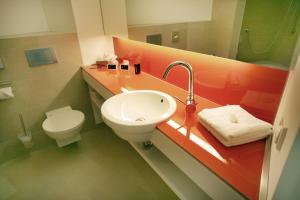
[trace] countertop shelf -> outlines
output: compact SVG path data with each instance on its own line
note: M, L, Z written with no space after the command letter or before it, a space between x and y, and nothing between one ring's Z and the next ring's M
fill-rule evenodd
M265 146L266 140L261 140L242 145L231 147L225 147L204 128L199 122L197 116L198 112L205 108L212 108L222 106L199 96L195 94L195 98L197 105L195 112L186 111L185 105L175 98L177 103L177 109L175 113L169 120L158 125L157 128L171 140L216 174L219 177L249 199L259 199L260 182L264 158ZM129 71L115 70L108 70L105 68L98 69L94 67L84 67L83 70L85 72L108 90L114 94L121 93L123 89L132 90L145 89L158 90L167 93L184 101L187 95L187 91L155 77L143 72L138 75L134 75L134 69L130 68Z

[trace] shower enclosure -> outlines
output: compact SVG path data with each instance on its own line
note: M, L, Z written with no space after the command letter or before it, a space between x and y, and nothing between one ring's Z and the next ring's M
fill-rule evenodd
M259 0L248 0L246 3L240 36L237 58L239 60L264 65L288 69L293 59L294 51L297 51L300 42L297 43L299 37L300 27L300 0L288 0L284 1L280 0L267 0L263 1Z

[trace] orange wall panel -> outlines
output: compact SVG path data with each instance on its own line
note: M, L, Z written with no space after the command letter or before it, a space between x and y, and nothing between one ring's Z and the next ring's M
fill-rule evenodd
M177 60L182 60L187 62L192 65L194 74L194 92L198 95L221 105L232 104L239 104L255 116L266 121L273 123L285 85L287 78L288 72L283 70L260 66L253 64L198 53L175 49L124 39L113 38L115 52L118 57L129 59L132 63L140 63L142 71L150 74L158 78L162 78L163 72L170 63ZM187 74L183 68L174 68L169 74L166 80L175 85L187 90L188 82Z

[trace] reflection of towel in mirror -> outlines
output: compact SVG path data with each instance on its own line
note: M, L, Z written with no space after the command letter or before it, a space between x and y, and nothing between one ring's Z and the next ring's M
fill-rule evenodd
M12 98L14 97L14 95L12 91L12 88L10 87L6 87L4 88L0 88L0 100L2 100Z
M253 116L245 110L238 105L229 105L221 107L209 109L204 109L198 113L198 116L201 124L208 130L222 143L226 146L232 146L247 143L261 139L272 133L272 125Z

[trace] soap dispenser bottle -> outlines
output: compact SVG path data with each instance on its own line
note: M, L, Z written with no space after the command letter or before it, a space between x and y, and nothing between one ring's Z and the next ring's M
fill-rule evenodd
M141 70L141 67L139 63L135 63L137 64L134 64L135 74L140 74Z

